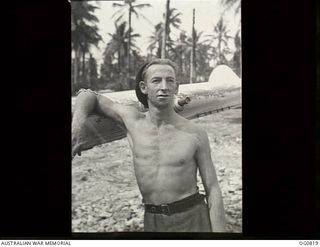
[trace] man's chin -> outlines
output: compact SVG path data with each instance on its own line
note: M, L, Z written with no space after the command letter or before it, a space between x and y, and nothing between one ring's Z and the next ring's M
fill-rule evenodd
M168 100L169 101L164 101L156 102L152 103L153 106L157 108L164 109L169 107L174 104L172 102Z

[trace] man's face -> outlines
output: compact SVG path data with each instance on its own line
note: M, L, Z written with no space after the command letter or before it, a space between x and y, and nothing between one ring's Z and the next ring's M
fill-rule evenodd
M176 81L174 69L169 65L158 64L154 64L147 69L146 74L144 80L140 82L140 88L143 93L148 95L149 104L162 108L167 106L173 103L174 96L178 91L178 85Z

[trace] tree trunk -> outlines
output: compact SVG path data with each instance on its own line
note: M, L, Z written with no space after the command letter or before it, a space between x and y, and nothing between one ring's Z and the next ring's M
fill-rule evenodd
M88 68L86 72L88 80L88 87L92 89L93 75L92 77L93 72L92 61L93 58L91 53L89 53L89 55Z
M239 75L240 73L240 78L242 78L242 54L240 49L239 55L240 59L239 57L240 63L240 64L239 68L240 66L240 71Z
M118 56L118 70L120 74L121 71L121 52L120 47L117 52Z
M85 55L86 53L83 49L82 54L82 83L85 83L86 80L85 75L86 74L85 71Z
M183 51L181 46L179 49L179 59L178 57L179 65L180 77L182 80L183 72L183 60L182 55L183 57Z
M195 21L195 9L193 9L193 13L192 30L192 47L190 61L190 84L195 82L196 75L195 74L195 31L194 27Z
M76 90L78 82L79 70L78 72L79 58L80 48L76 48L75 51L74 67L74 90Z
M127 82L125 84L125 89L129 89L130 85L130 55L131 39L131 20L132 8L132 4L130 0L129 3L129 22L128 20L129 26L129 33L127 49Z
M165 58L166 56L166 47L168 31L168 16L170 5L170 0L167 0L166 5L166 9L164 19L163 38L161 54L161 58Z
M221 35L219 35L218 46L218 53L219 51L218 59L219 57L218 65L221 64L222 64L222 59L221 44L222 39Z

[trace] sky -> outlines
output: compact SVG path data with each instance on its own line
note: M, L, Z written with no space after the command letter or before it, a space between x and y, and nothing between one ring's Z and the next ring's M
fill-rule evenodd
M225 8L220 4L220 0L170 0L170 8L175 8L183 14L180 16L181 22L180 29L186 31L188 36L191 34L192 26L192 13L194 7L195 9L195 28L198 32L203 31L203 38L208 34L213 34L213 30L215 25L218 21ZM142 36L136 39L137 45L141 50L142 56L147 54L148 38L152 33L156 24L163 20L163 14L165 10L166 0L154 0L150 1L142 0L137 0L134 4L150 3L152 7L146 7L142 9L137 13L141 13L151 22L149 23L141 17L138 19L132 14L132 27L135 33L138 33ZM115 18L111 18L116 9L111 5L115 2L120 3L123 1L96 1L96 5L99 9L95 9L95 14L99 20L98 26L100 35L102 36L103 41L99 43L99 50L93 47L90 51L97 61L98 67L98 72L100 66L103 61L103 52L110 39L108 33L112 33L115 31L114 22ZM224 21L231 36L234 36L240 27L240 14L235 16L232 8L224 14ZM181 31L173 28L171 34L172 39L175 40ZM228 44L232 50L234 47L232 41ZM125 18L127 21L127 14Z

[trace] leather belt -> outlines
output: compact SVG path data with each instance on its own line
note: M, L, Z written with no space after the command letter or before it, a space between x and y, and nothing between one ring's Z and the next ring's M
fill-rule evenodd
M204 201L205 195L198 193L197 193L178 201L172 203L159 205L147 204L145 204L145 211L150 213L157 214L172 215L172 214L185 211L191 207L200 203Z

